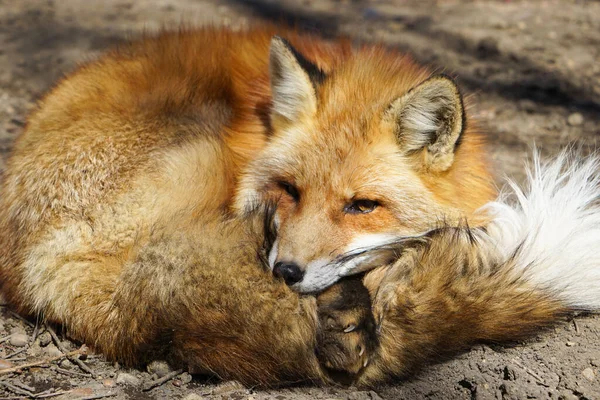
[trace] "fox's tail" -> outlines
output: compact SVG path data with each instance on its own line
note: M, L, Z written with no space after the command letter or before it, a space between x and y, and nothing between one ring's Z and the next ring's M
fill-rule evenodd
M503 262L524 280L551 296L556 297L566 308L592 311L600 309L600 159L596 155L580 160L570 151L565 151L552 161L545 163L541 161L538 153L534 152L532 164L528 171L527 183L524 189L509 180L510 191L495 202L488 205L484 208L494 216L493 222L487 227L487 234L500 253Z
M402 254L393 266L388 268L382 283L378 286L373 306L380 333L380 346L374 362L364 372L359 381L365 383L376 381L382 376L403 375L441 354L462 350L478 342L501 342L525 339L543 328L559 322L562 316L577 310L600 311L600 159L594 155L580 161L566 151L551 162L543 163L535 153L524 190L511 181L508 191L495 202L486 205L482 211L492 216L492 220L485 228L449 227L438 229L419 239L399 240L398 247ZM364 281L369 286L368 274Z

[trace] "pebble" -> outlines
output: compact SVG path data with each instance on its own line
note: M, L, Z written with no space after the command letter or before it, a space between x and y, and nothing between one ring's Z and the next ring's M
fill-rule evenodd
M199 395L194 393L191 393L184 397L183 400L201 400L204 398Z
M44 348L44 353L48 355L50 357L56 357L62 355L60 354L64 354L53 344L49 344L48 346Z
M517 374L514 368L510 366L505 366L504 371L503 369L504 380L513 381L517 379Z
M150 363L147 367L147 371L151 374L156 374L157 378L161 378L171 372L172 370L168 364L164 361L157 360Z
M179 379L183 384L187 384L191 382L192 380L192 375L186 372L185 372L180 375L179 374Z
M13 367L12 363L6 360L0 359L0 370L9 368Z
M141 380L133 375L128 373L122 372L117 375L116 382L118 384L125 385L138 386L141 384Z
M114 379L104 379L102 382L103 386L111 388L116 386L116 383Z
M583 124L584 120L584 119L581 113L577 113L577 112L569 115L567 119L568 124L572 126L579 126Z
M65 358L59 362L59 366L64 369L69 369L72 365L72 364L69 360Z
M10 338L9 342L12 346L19 347L23 347L27 345L29 340L28 336L26 334L20 333L13 333Z
M595 379L595 374L592 368L587 368L582 371L582 375L587 379L590 381L594 381Z
M22 327L18 326L17 326L10 329L10 334L24 334L26 333L24 329Z
M566 346L568 347L572 347L576 345L576 343L571 341L567 341L569 342L566 342Z
M40 346L42 347L46 347L47 346L52 342L52 338L49 332L45 332L38 336Z

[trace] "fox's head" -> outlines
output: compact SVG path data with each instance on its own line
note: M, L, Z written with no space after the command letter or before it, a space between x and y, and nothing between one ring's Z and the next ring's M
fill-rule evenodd
M456 84L447 76L433 76L404 57L380 48L359 49L334 67L326 66L324 71L307 59L282 38L273 37L270 50L270 73L272 100L270 115L272 134L268 143L258 158L251 162L241 180L234 207L241 212L250 212L268 201L277 204L274 220L277 236L268 255L269 265L275 274L283 277L293 289L303 292L321 291L342 277L385 264L393 254L379 250L403 237L419 235L437 227L443 221L459 221L494 196L476 135L466 132L466 118L462 99Z

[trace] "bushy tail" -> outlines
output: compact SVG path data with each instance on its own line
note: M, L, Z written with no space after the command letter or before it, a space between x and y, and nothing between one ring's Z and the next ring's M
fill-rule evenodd
M488 234L506 262L512 266L519 275L539 289L556 297L568 308L588 310L600 310L600 158L596 154L580 160L573 151L565 151L550 162L542 162L536 150L523 190L513 181L509 181L509 190L498 201L488 204L484 209L492 214L494 219L487 229Z
M524 189L510 181L508 189L497 201L485 206L482 211L492 216L492 221L485 228L447 227L432 231L419 240L399 240L398 247L399 260L388 269L374 301L374 311L379 325L380 345L377 355L361 377L363 383L375 382L383 376L401 376L443 354L452 354L479 342L500 342L522 340L559 321L565 314L575 310L600 311L600 158L595 155L579 161L571 152L564 152L552 161L543 163L535 152Z

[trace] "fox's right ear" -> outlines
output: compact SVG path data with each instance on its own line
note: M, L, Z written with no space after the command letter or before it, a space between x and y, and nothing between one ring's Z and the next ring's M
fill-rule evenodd
M281 123L293 123L305 117L313 116L317 108L316 87L324 79L325 75L318 67L308 60L300 53L286 40L278 36L274 36L271 41L270 50L270 78L272 98L271 120L274 125Z

